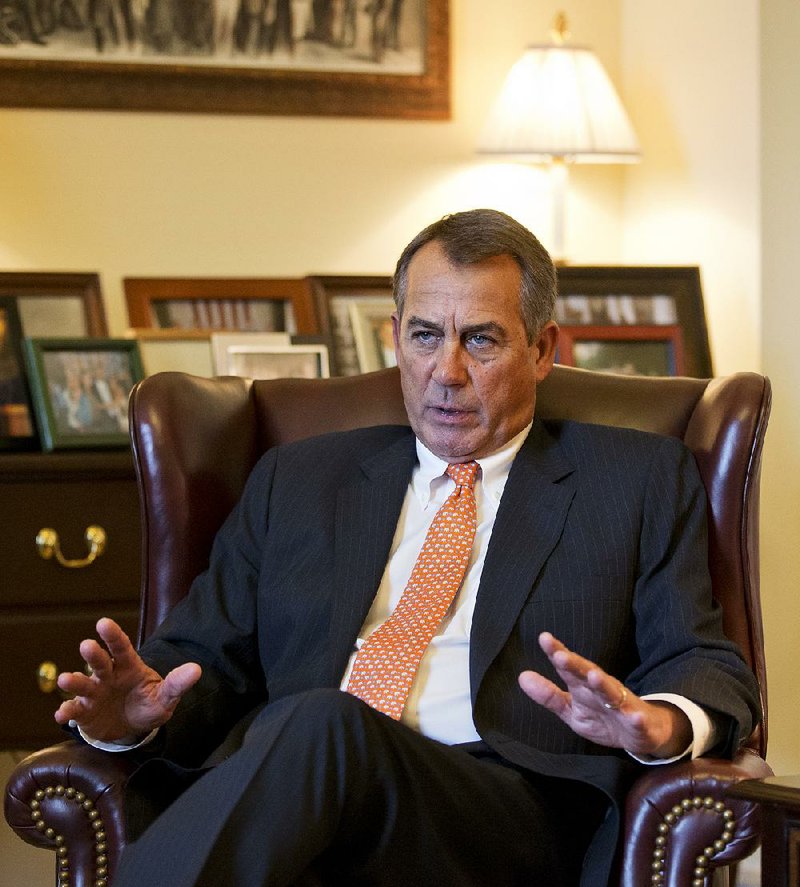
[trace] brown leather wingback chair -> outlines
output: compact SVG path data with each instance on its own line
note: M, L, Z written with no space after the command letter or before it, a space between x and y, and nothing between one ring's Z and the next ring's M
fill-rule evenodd
M212 537L240 494L251 467L267 447L322 432L378 424L407 422L396 369L362 376L324 380L249 381L240 378L204 379L177 373L158 374L137 385L130 402L131 431L141 497L144 559L140 641L156 627L206 564ZM709 497L711 571L714 593L724 607L725 630L740 646L759 681L766 714L766 686L758 571L758 504L761 454L770 406L769 380L750 372L712 380L609 376L558 366L538 391L537 415L635 427L682 438L696 457ZM727 866L749 855L758 845L757 811L749 802L725 798L725 788L739 779L770 775L765 757L766 720L733 761L704 759L652 768L636 782L627 802L619 883L627 887L727 883ZM110 755L71 741L31 755L17 767L6 788L5 811L8 822L28 843L56 850L60 884L78 887L108 887L125 840L122 794L130 766L124 755Z

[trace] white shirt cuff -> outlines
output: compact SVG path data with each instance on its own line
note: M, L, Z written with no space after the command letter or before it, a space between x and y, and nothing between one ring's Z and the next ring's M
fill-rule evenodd
M152 741L158 732L159 728L155 728L143 738L137 742L129 744L118 742L106 742L95 739L87 735L75 721L71 720L68 725L73 729L77 729L81 737L90 745L101 750L115 753L128 751L145 745Z
M673 762L685 758L688 754L693 759L699 757L712 748L716 741L716 731L714 723L707 713L698 705L685 697L677 694L667 693L647 694L641 698L647 701L661 701L670 703L681 710L689 719L692 729L692 741L682 753L670 758L658 758L650 756L641 756L628 752L631 757L643 764L650 765L659 765Z

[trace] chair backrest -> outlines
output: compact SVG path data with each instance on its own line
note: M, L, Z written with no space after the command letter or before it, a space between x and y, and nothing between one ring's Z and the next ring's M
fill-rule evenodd
M249 472L262 453L271 446L326 432L387 423L408 424L396 368L359 376L318 380L251 381L236 377L206 379L179 373L160 373L136 385L130 400L130 426L141 500L143 539L143 576L140 641L158 625L206 565L214 535L240 495ZM761 454L771 403L769 379L750 372L711 380L615 376L556 366L537 394L536 415L643 429L680 438L694 452L709 498L709 557L714 595L723 606L726 635L738 643L760 684L765 721L748 743L763 756L766 751L766 680L759 586L759 493Z

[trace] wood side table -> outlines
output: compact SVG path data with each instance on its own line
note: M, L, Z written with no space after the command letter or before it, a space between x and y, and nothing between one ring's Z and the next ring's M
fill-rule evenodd
M728 789L727 795L756 802L760 805L762 820L761 887L800 887L800 775L793 775L741 781Z

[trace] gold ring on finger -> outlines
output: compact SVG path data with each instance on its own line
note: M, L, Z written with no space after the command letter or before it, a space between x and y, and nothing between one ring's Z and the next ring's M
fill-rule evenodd
M603 702L603 706L607 709L612 710L619 710L624 704L627 699L628 693L627 688L622 684L619 699L616 703Z

